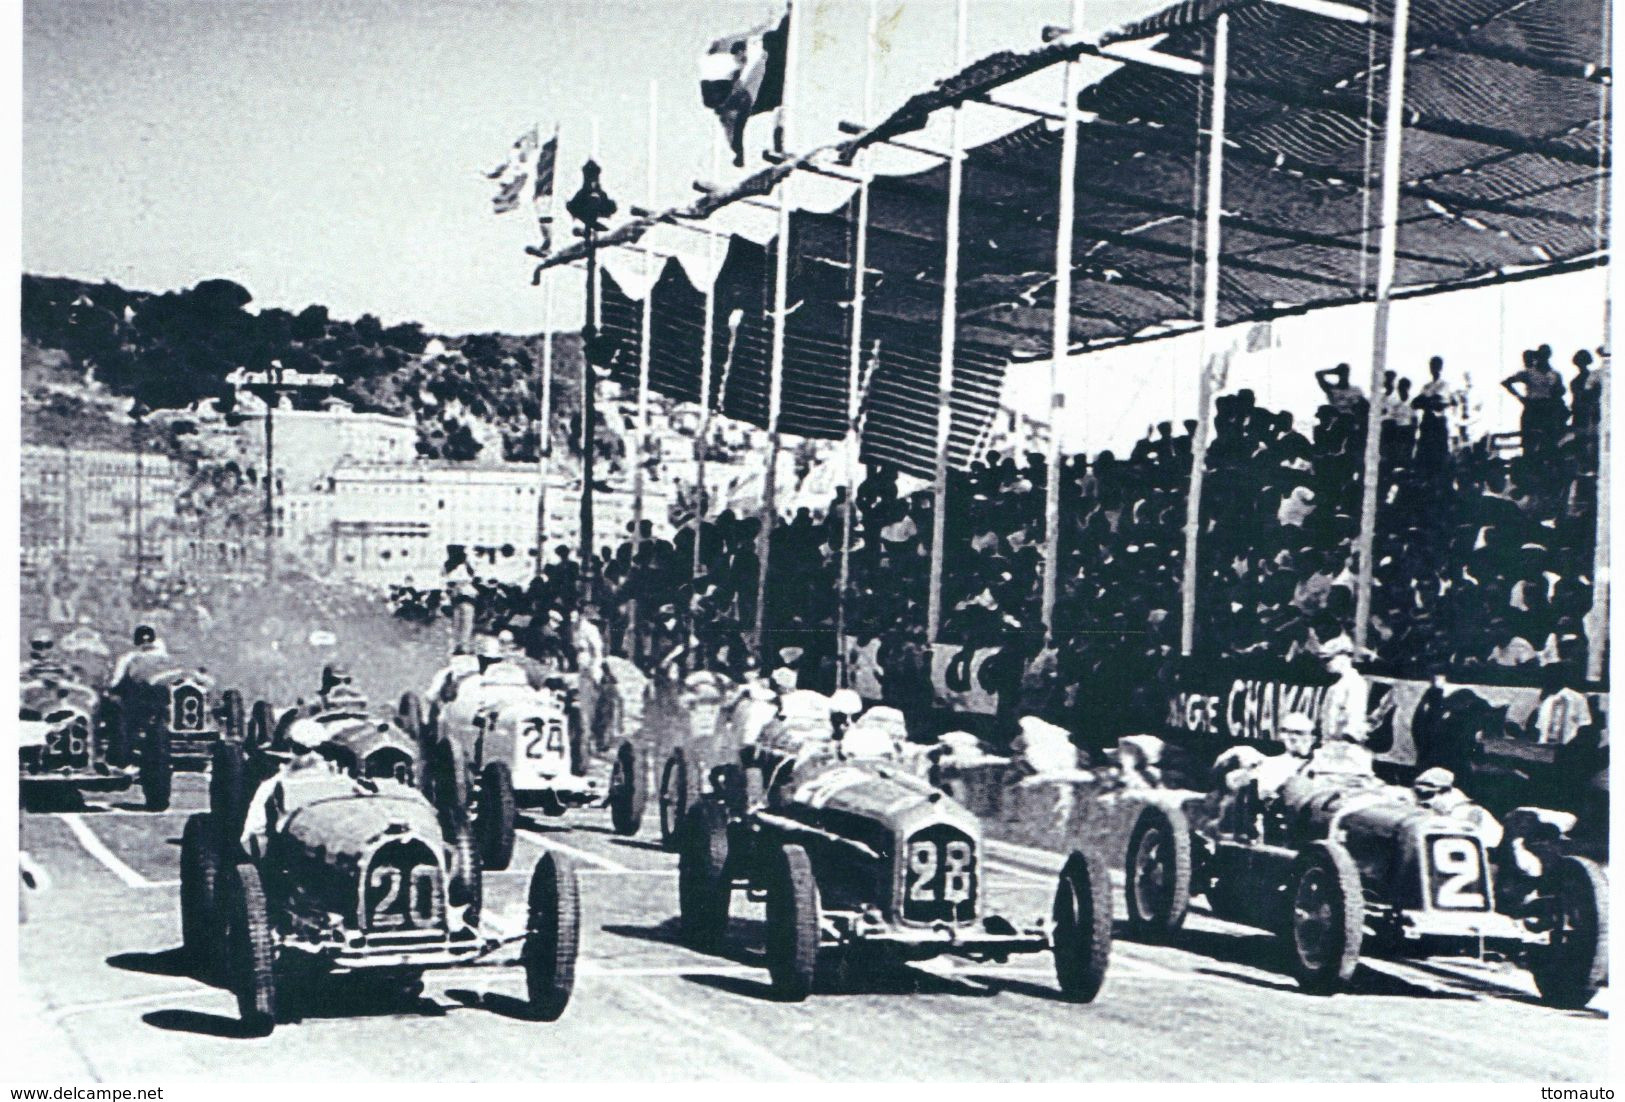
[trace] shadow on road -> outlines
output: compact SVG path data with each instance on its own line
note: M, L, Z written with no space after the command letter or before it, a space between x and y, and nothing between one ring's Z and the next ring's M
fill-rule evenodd
M467 989L450 989L445 992L446 996L463 1008L485 1011L501 1017L522 1021L539 1021L527 1000L495 992L479 992Z
M612 844L623 847L654 852L666 852L662 843L639 839L619 836L612 839Z
M167 1031L231 1039L249 1039L253 1034L236 1018L204 1012L182 1009L170 1009L151 1012L142 1016L142 1021L150 1026Z
M115 954L106 958L106 963L111 967L125 971L161 976L202 978L195 963L181 946L157 952L134 951Z

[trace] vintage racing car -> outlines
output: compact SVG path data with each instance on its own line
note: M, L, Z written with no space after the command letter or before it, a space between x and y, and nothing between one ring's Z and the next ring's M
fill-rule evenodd
M247 720L241 694L232 688L216 694L215 680L203 670L174 667L136 676L103 696L101 718L110 735L116 760L133 761L138 753L144 758L151 754L165 754L175 767L203 768L210 760L214 744L222 738L241 740Z
M503 869L511 859L516 808L537 808L547 816L558 816L577 806L608 806L616 833L634 835L641 825L646 789L643 761L633 743L623 740L616 748L607 786L585 775L588 760L575 705L575 673L551 672L541 689L533 689L524 670L513 663L499 663L455 686L424 723L421 704L412 693L402 700L397 721L405 728L417 722L428 795L435 803L450 802L470 809L482 858L487 868Z
M1285 944L1290 969L1305 990L1332 993L1350 980L1364 948L1395 956L1479 955L1490 949L1527 965L1547 1003L1568 1007L1584 1006L1607 979L1607 885L1604 870L1586 858L1548 850L1538 876L1517 869L1506 844L1492 847L1467 821L1419 806L1410 789L1385 784L1335 747L1321 748L1274 798L1259 799L1256 784L1243 784L1235 793L1152 790L1132 829L1127 852L1125 889L1131 930L1152 939L1172 937L1185 919L1190 896L1204 894L1215 916L1276 932Z
M139 771L114 754L105 726L98 723L98 696L92 688L66 677L25 675L20 685L19 737L21 790L25 796L48 790L101 791L123 791L139 778L147 806L158 811L167 806L170 787L168 755L160 734L142 756Z
M699 670L681 679L657 680L645 709L641 740L645 746L669 747L660 775L659 804L661 843L669 851L677 851L681 825L689 807L702 792L712 765L742 760L740 754L776 716L778 704L772 691L761 685L737 685L722 674Z
M766 732L749 769L762 773L761 783L750 780L737 762L713 767L710 789L690 806L679 843L679 903L683 936L695 948L715 951L724 941L732 893L738 889L766 902L766 955L773 991L784 1000L801 1000L812 990L820 952L912 962L950 954L978 961L1052 949L1060 990L1071 999L1090 1002L1100 990L1109 960L1112 931L1110 889L1105 862L1095 853L1073 852L1061 870L1051 915L1021 926L987 909L978 819L939 789L888 761L850 759L835 739L802 739L799 748L768 740Z
M558 854L543 853L530 876L526 925L522 932L495 931L482 918L482 871L466 819L448 831L444 816L416 790L392 778L358 777L337 768L313 782L327 790L310 793L269 830L263 854L246 854L239 841L250 795L224 790L210 812L191 815L183 830L180 891L183 946L202 971L221 977L235 994L245 1030L263 1035L298 1014L300 989L324 976L365 974L385 993L414 995L425 970L491 962L504 947L519 941L531 1014L544 1021L558 1018L572 994L579 933L579 895L573 866ZM336 735L322 750L331 761L366 760L367 736L357 727Z

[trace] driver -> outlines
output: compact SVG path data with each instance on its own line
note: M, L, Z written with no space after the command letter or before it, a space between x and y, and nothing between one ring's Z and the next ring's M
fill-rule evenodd
M1263 758L1251 767L1250 779L1256 782L1260 799L1272 799L1279 795L1284 785L1302 772L1311 759L1315 746L1314 721L1304 713L1293 712L1282 719L1280 726L1280 736L1285 752L1279 755Z
M1455 774L1444 767L1434 767L1424 771L1415 778L1412 790L1418 806L1450 818L1460 820L1480 836L1486 848L1493 849L1503 840L1504 829L1493 815L1455 786Z
M319 752L331 735L325 726L317 720L302 717L290 724L285 736L291 755L275 774L260 784L248 806L241 838L244 851L257 860L264 856L270 837L293 812L317 799L334 794L335 782L343 777L333 762Z
M134 649L121 655L113 669L110 682L115 690L121 690L131 679L140 679L156 671L159 665L168 663L169 655L166 645L151 626L143 624L137 627L133 634Z
M447 665L436 672L428 687L428 700L449 702L455 698L457 685L465 678L479 673L480 668L477 660L465 646L457 645L453 650Z
M54 653L54 640L49 632L41 630L35 632L29 643L30 650L28 663L25 668L24 673L26 678L60 678L66 673L65 669Z

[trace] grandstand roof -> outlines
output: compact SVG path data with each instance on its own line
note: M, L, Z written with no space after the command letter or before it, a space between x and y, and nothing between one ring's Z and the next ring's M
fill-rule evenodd
M1211 54L1217 12L1231 18L1219 316L1222 325L1373 297L1390 0L1376 0L1371 25L1341 22L1260 0L1189 0L1087 44L1064 39L1033 51L990 55L922 93L864 134L760 172L681 211L635 220L604 236L604 244L631 243L659 221L702 219L728 203L768 193L796 165L850 159L863 148L921 127L932 111L970 100L1053 64L1135 39L1170 57L1201 61ZM1608 7L1602 0L1411 0L1396 280L1399 291L1439 290L1605 260L1607 236ZM1196 326L1200 308L1206 78L1131 63L1082 90L1071 334L1075 351ZM1005 363L1049 356L1061 126L1041 119L968 151L965 160L951 462L967 463L998 404ZM875 178L872 186L864 347L880 349L864 405L864 455L928 475L935 456L936 380L945 242L947 167ZM787 433L834 438L844 431L855 201L825 213L802 209L791 216L789 303L781 426ZM773 249L735 236L717 275L713 397L726 415L765 425ZM655 284L652 386L679 399L697 400L704 299L681 264L670 261ZM622 338L621 378L635 380L642 308L610 279L603 299L606 330ZM579 258L577 245L551 262Z

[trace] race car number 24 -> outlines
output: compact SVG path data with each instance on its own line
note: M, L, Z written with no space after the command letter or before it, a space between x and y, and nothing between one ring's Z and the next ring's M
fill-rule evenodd
M541 724L532 723L529 727L525 743L526 756L533 759L563 753L565 747L564 726L561 720L555 716L550 716Z

